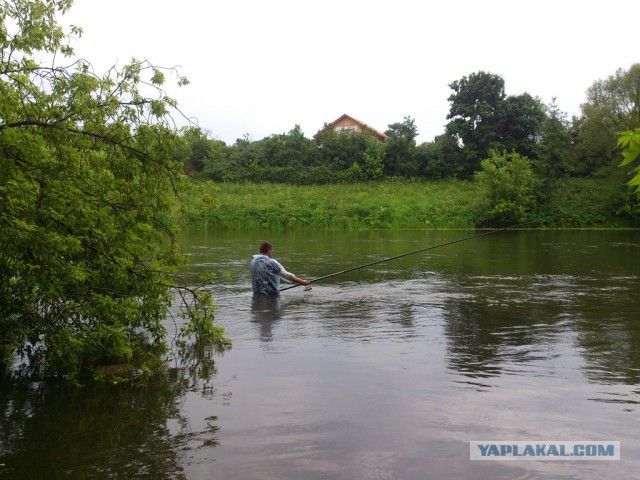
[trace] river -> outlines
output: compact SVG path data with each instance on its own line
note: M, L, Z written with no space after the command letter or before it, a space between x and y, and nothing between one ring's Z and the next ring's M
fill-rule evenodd
M0 399L3 426L0 447L0 479L64 478L251 479L561 479L640 478L640 231L504 231L387 262L314 283L312 289L292 288L275 299L253 298L247 264L262 239L274 243L274 256L296 275L310 279L474 234L466 231L353 231L268 233L184 231L181 241L190 259L188 277L193 283L202 272L215 272L219 275L212 289L217 305L216 318L234 344L227 352L172 353L168 370L142 386L101 386L73 389L62 385L4 384ZM621 460L470 460L470 441L501 442L620 441Z

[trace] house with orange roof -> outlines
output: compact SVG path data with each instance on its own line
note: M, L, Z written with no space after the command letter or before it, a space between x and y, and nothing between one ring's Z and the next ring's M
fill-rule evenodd
M344 114L334 121L326 125L325 128L332 128L334 132L356 132L369 131L382 141L384 141L390 137L382 132L346 114Z

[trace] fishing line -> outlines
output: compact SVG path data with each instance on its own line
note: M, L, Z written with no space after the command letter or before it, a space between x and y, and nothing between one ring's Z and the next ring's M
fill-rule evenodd
M530 221L521 223L489 231L484 232L470 236L461 238L436 245L434 245L406 253L365 264L337 272L310 280L310 284L329 278L365 268L415 254L465 241L511 229L520 227L541 221L540 219ZM280 292L301 286L301 284L295 284L281 289Z

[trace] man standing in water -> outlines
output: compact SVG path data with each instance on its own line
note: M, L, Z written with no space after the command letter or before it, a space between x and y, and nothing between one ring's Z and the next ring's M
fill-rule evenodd
M266 241L261 243L260 248L260 253L253 256L253 260L250 263L250 267L252 279L252 285L254 293L258 293L264 295L278 295L280 291L280 278L294 282L305 286L311 283L307 280L302 279L286 271L282 265L272 257L273 246L270 242Z

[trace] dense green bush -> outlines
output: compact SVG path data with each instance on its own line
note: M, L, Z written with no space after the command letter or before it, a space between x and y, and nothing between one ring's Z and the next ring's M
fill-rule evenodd
M539 183L535 176L529 159L516 153L505 153L501 154L495 151L489 151L490 156L481 162L481 171L475 173L475 178L481 188L481 205L483 212L482 224L497 226L506 226L523 222L529 219L536 206L536 188Z

